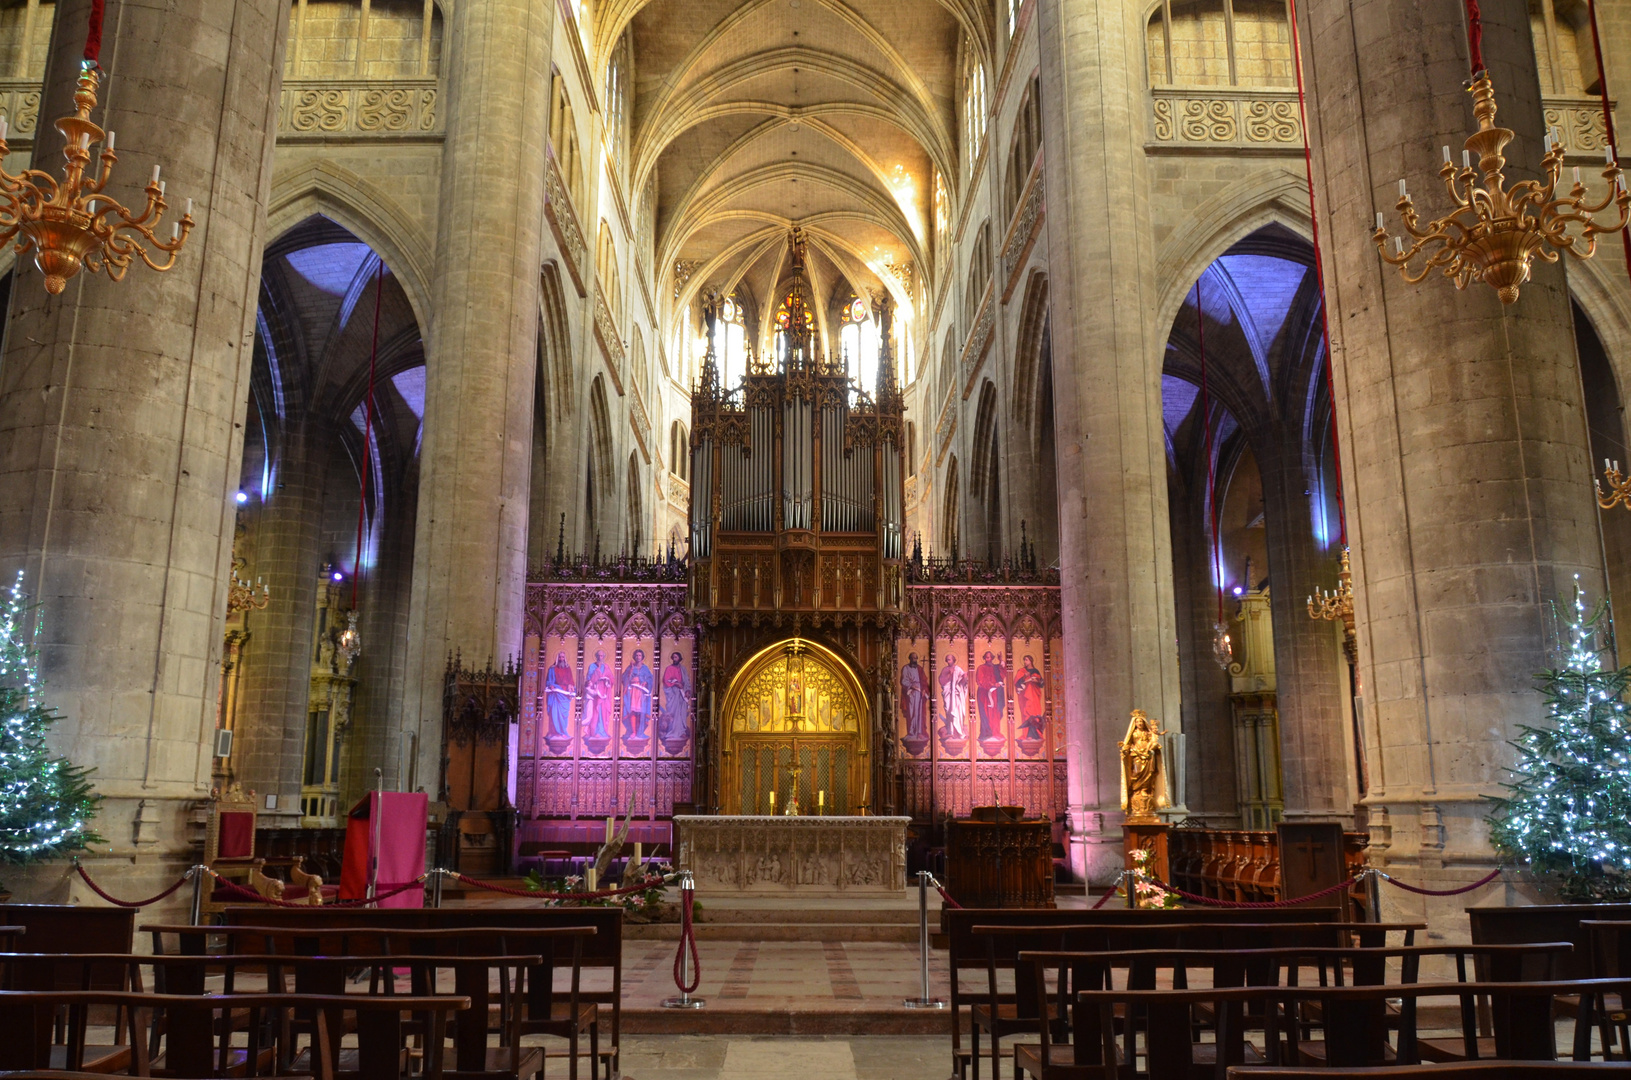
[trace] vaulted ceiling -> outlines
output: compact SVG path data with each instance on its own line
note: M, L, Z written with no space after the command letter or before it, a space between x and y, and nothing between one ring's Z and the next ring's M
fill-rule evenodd
M702 290L743 290L768 310L787 260L788 227L801 224L809 240L811 278L818 297L846 283L858 293L889 288L899 301L907 296L901 278L887 267L929 266L933 178L937 167L953 186L958 175L956 103L959 42L989 39L988 0L609 0L597 9L596 47L604 57L627 28L633 52L631 189L641 191L656 177L656 259L663 268L683 259L695 265L681 298L686 301Z

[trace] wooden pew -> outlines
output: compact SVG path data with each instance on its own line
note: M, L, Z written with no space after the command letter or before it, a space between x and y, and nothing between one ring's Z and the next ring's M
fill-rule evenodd
M1224 1080L1228 1065L1246 1065L1242 1010L1254 1007L1265 1019L1265 1055L1268 1064L1279 1064L1287 1049L1282 1042L1283 1017L1295 1017L1304 1003L1318 1002L1323 1016L1323 1056L1334 1067L1381 1065L1389 1052L1384 1008L1391 997L1419 1003L1424 998L1487 996L1495 1004L1499 1060L1555 1061L1554 1002L1561 996L1577 996L1582 1003L1575 1027L1587 1029L1584 1054L1577 1049L1576 1060L1589 1060L1589 1035L1596 1001L1605 993L1625 993L1631 979L1540 982L1419 983L1353 987L1288 986L1170 990L1085 990L1077 993L1072 1053L1063 1056L1047 1042L1016 1048L1016 1066L1039 1080L1056 1080L1070 1074L1048 1070L1054 1058L1068 1057L1068 1066L1088 1069L1079 1076L1113 1080L1122 1064L1133 1065L1137 1047L1129 1042L1143 1028L1149 1080ZM1215 1044L1196 1044L1191 1035L1191 1009L1206 1003L1219 1017ZM1403 1023L1400 1027L1395 1054L1401 1065L1418 1065L1414 1023ZM1470 1010L1462 1009L1463 1038L1476 1039ZM1301 1040L1292 1039L1292 1052L1304 1055ZM1117 1009L1129 1022L1117 1023Z
M327 1023L333 1012L354 1014L358 1042L359 1080L401 1080L401 1062L408 1034L405 1012L419 1018L426 1038L419 1080L442 1080L447 1016L469 1007L469 999L455 996L389 997L274 994L242 995L164 995L101 991L0 991L0 1071L48 1069L50 1036L58 1011L64 1009L79 1016L77 1031L85 1030L84 1018L90 1008L111 1007L129 1019L124 1033L134 1048L129 1075L146 1077L154 1074L146 1043L138 1034L150 1024L153 1013L162 1012L168 1021L164 1048L165 1074L183 1080L226 1076L245 1053L257 1058L265 1033L287 1030L285 1025L261 1022L298 1009L311 1010L315 1018L314 1080L334 1080L338 1043ZM236 1053L230 1043L233 1030L247 1031L248 1044ZM249 1014L249 1024L218 1023L239 1011Z
M1388 932L1403 932L1409 945L1421 923L1377 924L1338 923L1335 908L1133 910L1107 907L1096 911L1031 909L942 909L942 924L948 931L953 1063L958 1078L974 1063L977 1034L971 993L963 987L963 972L984 971L988 977L985 998L989 1016L1019 1020L1014 993L994 993L997 972L1012 970L1021 949L1096 949L1185 946L1194 948L1346 945L1350 934L1358 934L1361 944L1385 945ZM963 1010L968 1010L972 1046L966 1051L962 1044ZM996 1023L1008 1033L1015 1030Z
M229 906L222 915L226 926L254 926L315 931L346 928L443 929L504 927L535 928L555 926L591 926L596 933L582 942L582 969L608 971L612 984L608 990L583 990L580 998L608 1007L611 1013L610 1040L599 1039L601 1060L614 1076L619 1068L623 947L623 912L620 907L560 906L433 908L412 909L280 908L253 905Z
M1595 1080L1624 1075L1624 1066L1613 1062L1473 1062L1448 1065L1335 1068L1315 1068L1276 1066L1235 1066L1228 1069L1227 1080Z
M6 904L4 911L4 922L20 927L31 949L42 952L77 953L130 953L134 937L134 911L130 909L68 905L32 904ZM125 1025L115 1016L113 1024L115 1039L111 1045L91 1047L84 1067L87 1071L108 1072L124 1068L132 1050L124 1040ZM82 980L50 986L31 986L26 989L97 990L126 990L122 971L116 968L102 968L88 983Z

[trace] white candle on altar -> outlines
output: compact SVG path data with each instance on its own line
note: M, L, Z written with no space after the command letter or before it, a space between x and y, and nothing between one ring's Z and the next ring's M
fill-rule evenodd
M818 791L818 815L824 815L825 809L825 791L823 790Z
M637 841L633 844L633 865L637 867L642 863L642 846L641 842Z
M769 806L769 814L774 816L775 812L776 792L772 790L767 793Z
M607 817L605 825L605 843L609 844L613 840L614 826L613 818Z

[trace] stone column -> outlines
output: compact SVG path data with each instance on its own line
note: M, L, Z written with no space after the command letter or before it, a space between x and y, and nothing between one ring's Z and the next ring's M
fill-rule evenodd
M1138 5L1079 0L1038 0L1051 283L1054 306L1055 391L1066 677L1065 691L1073 868L1102 883L1121 868L1118 741L1123 736L1131 708L1142 708L1172 733L1181 727L1160 382L1165 334L1155 327L1154 245L1149 220L1143 8ZM1169 741L1169 766L1178 756L1176 739Z
M247 530L249 576L264 578L271 592L267 608L249 613L246 622L252 635L241 679L242 722L231 761L233 778L247 791L255 790L262 825L299 826L304 749L307 732L318 577L323 543L323 508L329 444L315 428L331 423L326 416L310 415L288 431L277 466L276 487L264 504L255 508ZM267 795L277 795L276 808L265 808Z
M1285 821L1342 821L1352 829L1355 771L1348 743L1343 695L1347 693L1348 670L1330 623L1309 618L1305 598L1316 589L1336 587L1339 560L1322 550L1315 536L1308 492L1317 488L1311 470L1317 460L1304 442L1302 424L1275 424L1279 445L1257 457L1263 489L1272 614Z
M1380 262L1368 234L1378 208L1397 229L1397 183L1407 177L1427 219L1444 213L1448 201L1436 177L1444 143L1456 152L1475 127L1469 95L1463 6L1436 0L1309 0L1303 10L1312 99L1310 117L1326 264L1366 711L1372 861L1398 866L1401 877L1439 888L1477 879L1492 867L1484 796L1499 793L1517 724L1542 716L1532 674L1547 666L1542 605L1571 590L1575 573L1593 597L1602 595L1603 578L1575 348L1563 273L1541 263L1516 304L1502 307L1491 288L1477 283L1460 293L1438 275L1413 286ZM1509 150L1508 184L1535 176L1541 154L1542 118L1527 12L1521 0L1485 2L1484 52L1499 98L1501 123L1518 133ZM1427 905L1387 889L1388 914L1451 913L1491 897L1478 893Z
M526 561L533 402L539 310L539 281L553 4L543 0L469 0L456 5L449 30L448 113L439 213L410 619L408 679L402 726L419 730L419 784L435 798L439 785L443 672L448 654L457 649L474 665L519 656Z
M118 133L119 160L109 194L138 207L151 166L161 163L173 203L192 197L199 224L173 270L159 275L137 264L121 285L83 272L53 299L32 267L16 277L0 378L0 572L26 571L25 586L43 605L42 663L48 701L62 711L52 746L87 767L106 800L97 826L112 852L89 860L89 869L124 895L151 893L190 861L186 820L190 801L207 794L235 506L288 4L283 0L128 0L109 13L100 57L110 75L94 120ZM58 5L35 162L59 175L63 140L47 120L70 113L90 0L66 0ZM68 898L60 865L7 874L7 884L24 896Z

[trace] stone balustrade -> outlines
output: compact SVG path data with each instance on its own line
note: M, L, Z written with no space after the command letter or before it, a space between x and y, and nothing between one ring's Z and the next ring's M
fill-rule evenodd
M392 79L384 80L285 80L282 87L278 123L279 140L306 137L354 136L441 136L444 130L436 79Z
M1156 88L1152 93L1154 143L1165 146L1188 146L1301 148L1302 132L1296 90L1204 88Z

